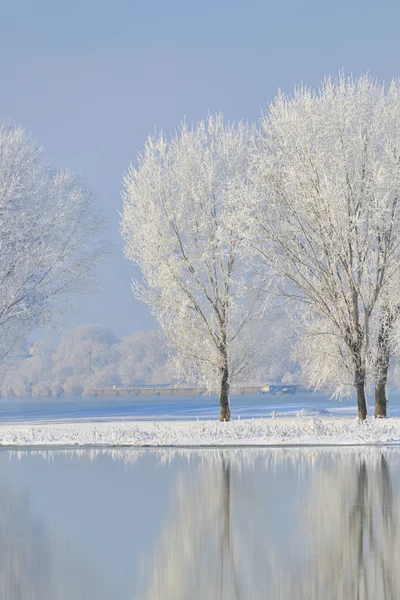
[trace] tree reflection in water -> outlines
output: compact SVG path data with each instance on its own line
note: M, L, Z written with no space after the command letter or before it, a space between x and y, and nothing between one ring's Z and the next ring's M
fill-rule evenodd
M336 600L347 598L358 600L380 599L389 600L400 598L400 572L398 566L398 558L400 554L399 521L399 504L395 504L388 458L377 449L366 457L361 453L349 460L338 455L334 470L325 475L318 470L309 493L309 500L304 511L299 511L307 532L308 566L299 582L291 581L291 591L301 598L322 598ZM398 469L399 456L391 455L391 460Z
M178 478L168 518L145 571L145 592L139 596L144 600L205 600L246 600L270 598L274 600L366 600L373 599L392 600L400 598L400 571L397 560L400 555L398 494L393 489L393 482L399 488L399 475L400 451L379 449L329 450L305 449L286 450L193 452L190 462L190 472Z
M236 486L231 477L232 466L228 454L219 452L215 455L205 453L199 466L190 471L190 477L180 475L176 484L175 495L172 501L173 509L160 539L149 576L150 582L144 598L149 599L178 600L214 598L246 598L240 586L240 557L237 553L236 542L232 486Z

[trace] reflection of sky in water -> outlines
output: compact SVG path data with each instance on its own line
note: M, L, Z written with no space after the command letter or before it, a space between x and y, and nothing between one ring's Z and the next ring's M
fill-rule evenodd
M70 550L85 558L105 583L112 586L115 599L129 597L129 591L133 589L137 571L136 566L141 558L141 554L156 536L161 519L165 517L166 499L170 483L168 469L158 469L156 460L149 455L144 455L133 465L101 455L94 461L90 459L89 452L81 452L79 458L73 450L65 453L55 453L50 460L43 460L42 456L27 452L20 461L15 456L8 460L9 452L0 452L0 470L3 474L2 486L11 485L15 493L28 496L31 517L44 523L47 530L52 531L60 544L67 543ZM183 466L187 468L187 463L181 459ZM180 468L176 463L175 470Z
M163 600L231 599L274 598L278 599L349 598L400 598L400 582L396 560L400 550L399 525L400 449L302 449L188 450L104 450L0 452L0 579L12 588L5 589L7 600L30 600L29 594L17 582L18 564L23 565L26 585L30 582L43 600L97 598Z

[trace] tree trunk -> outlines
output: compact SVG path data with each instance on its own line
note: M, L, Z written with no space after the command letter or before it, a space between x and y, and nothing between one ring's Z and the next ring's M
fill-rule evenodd
M365 333L360 325L359 314L359 307L358 292L353 285L352 294L353 326L352 330L348 329L348 346L352 355L354 367L354 385L356 389L356 393L358 413L358 418L362 421L367 418L367 406L365 390L366 369L365 360L365 356L363 350L363 346L365 339Z
M389 309L385 309L381 318L378 336L378 350L376 364L375 400L375 417L382 418L387 416L387 399L386 390L387 380L390 358L390 335L393 325L398 313L398 309L390 311Z
M365 390L365 383L363 378L361 382L360 379L356 384L356 392L358 412L358 418L362 421L367 418L367 406Z
M361 357L360 345L356 346L358 347L353 348L353 358L355 371L354 376L354 385L356 390L356 394L358 413L358 418L362 421L367 418L367 403L366 398L365 387L366 371L362 356Z
M222 368L221 390L220 395L220 421L230 421L230 412L229 391L228 368L226 362Z
M377 418L383 418L387 416L387 408L386 385L386 381L382 382L383 381L377 381L375 385L375 411L374 416Z

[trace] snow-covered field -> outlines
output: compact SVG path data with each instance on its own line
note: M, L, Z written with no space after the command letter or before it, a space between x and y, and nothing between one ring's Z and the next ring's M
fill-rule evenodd
M331 445L400 444L400 396L390 397L390 418L383 420L369 419L361 425L357 420L354 398L340 402L334 401L324 394L297 394L293 396L250 396L232 397L232 423L219 423L218 418L218 399L209 397L189 398L98 398L1 400L0 405L0 446L157 446L232 446Z
M296 417L286 417L262 419L238 420L227 423L220 423L216 421L174 421L169 423L120 421L98 423L88 422L21 424L5 424L0 426L0 446L154 446L245 446L304 445L341 445L400 444L400 418L377 420L371 418L361 424L354 418L312 417L300 415Z

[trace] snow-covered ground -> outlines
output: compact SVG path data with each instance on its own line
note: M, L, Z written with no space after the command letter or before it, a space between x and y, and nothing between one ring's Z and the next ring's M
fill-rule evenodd
M216 421L174 421L169 423L120 421L97 423L90 422L19 424L4 424L0 426L0 446L155 446L236 446L247 445L251 446L298 445L335 445L400 444L400 418L377 420L371 418L361 424L354 418L344 417L338 418L326 416L314 417L300 415L296 417L283 417L262 419L238 420L227 423L220 423Z
M357 421L355 399L347 399L342 402L334 401L324 394L297 394L293 396L244 396L232 397L232 423L219 423L218 399L210 397L180 398L97 398L2 400L0 404L0 446L161 446L316 445L400 444L400 396L390 396L390 418L383 420L370 419L361 424Z

